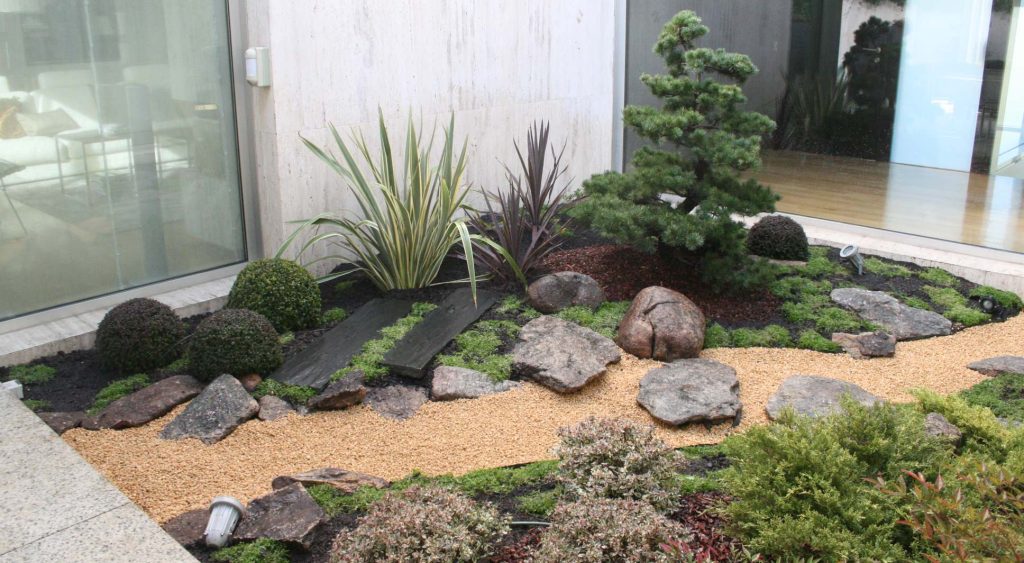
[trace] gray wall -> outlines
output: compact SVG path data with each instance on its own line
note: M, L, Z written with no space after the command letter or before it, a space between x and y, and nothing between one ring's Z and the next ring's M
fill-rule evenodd
M652 48L664 24L677 12L686 9L694 10L711 30L702 45L748 54L761 71L749 80L744 89L749 101L749 108L775 116L778 101L784 93L789 52L792 4L787 0L634 0L629 2L626 63L626 104L654 105L657 101L639 79L642 73L659 73L664 71L663 60L652 52ZM626 129L624 158L628 162L633 152L642 145L641 140L631 131Z

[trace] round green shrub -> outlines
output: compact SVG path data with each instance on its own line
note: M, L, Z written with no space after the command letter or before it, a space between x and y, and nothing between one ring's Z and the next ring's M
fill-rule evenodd
M254 373L265 374L277 368L284 361L277 334L270 322L261 314L245 309L225 309L211 315L200 323L191 338L188 354L192 376L204 381L211 381L223 373L238 376Z
M180 344L186 333L185 325L177 315L166 305L152 299L136 298L125 302L111 309L104 317L98 327L95 345L102 364L105 368L119 372L145 372L165 365L175 360L180 353Z
M806 235L802 227L795 221L788 217L780 215L770 215L759 220L749 231L746 242L748 251L754 255L781 260L807 260L809 256L809 249Z
M280 333L316 327L321 321L321 298L318 285L310 273L295 262L283 259L274 258L254 261L247 265L238 275L229 295L226 308L252 310L266 317Z

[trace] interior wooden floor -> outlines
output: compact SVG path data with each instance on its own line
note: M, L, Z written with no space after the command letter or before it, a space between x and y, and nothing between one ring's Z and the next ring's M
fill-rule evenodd
M755 176L782 196L776 208L782 212L1017 252L1024 252L1024 179L962 172L842 157L783 151L765 151L764 166Z

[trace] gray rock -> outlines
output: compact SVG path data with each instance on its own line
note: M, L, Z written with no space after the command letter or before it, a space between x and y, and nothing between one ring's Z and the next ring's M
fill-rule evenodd
M375 387L368 390L364 401L376 412L387 418L403 420L413 416L420 407L429 400L427 390L421 387L401 385L391 385L386 387Z
M967 367L988 376L993 377L1006 373L1024 373L1024 357L1007 355L984 359L970 363Z
M244 422L257 414L260 406L248 393L237 379L230 375L225 374L220 376L211 383L194 399L189 403L185 410L167 425L160 433L161 438L174 440L186 438L198 438L207 444L212 444L226 437Z
M359 403L365 398L367 391L363 384L363 374L359 370L346 375L341 379L330 384L319 394L308 401L306 406L315 410L340 410Z
M143 425L170 412L174 407L200 394L204 386L190 375L180 375L166 378L112 402L98 414L85 418L82 422L83 427L91 430L132 428Z
M312 541L316 528L326 519L326 515L301 484L294 483L249 503L246 514L239 524L234 535L235 539L245 541L263 538L299 544L308 549Z
M295 483L300 483L305 486L317 484L329 485L347 494L351 494L361 487L368 486L380 489L388 487L390 482L377 477L337 468L328 467L290 475L276 477L272 482L272 486L275 490L284 488Z
M37 414L53 431L60 435L68 430L80 426L86 415L83 411L76 411L74 412L41 412Z
M637 402L655 418L672 425L680 425L692 422L709 421L713 422L725 419L736 419L741 412L742 406L738 396L739 383L733 368L715 361L703 359L680 359L662 367L651 370L641 379Z
M948 421L942 414L933 412L928 414L925 418L925 433L931 436L937 437L955 446L959 446L962 441L962 433L960 429Z
M205 529L209 519L209 510L205 509L197 509L179 515L169 520L161 526L165 532L181 545L186 547L198 544L204 539Z
M528 302L534 308L543 313L554 313L573 306L583 306L595 309L605 301L605 295L599 284L590 276L575 272L559 272L544 276L530 284L527 293Z
M704 342L705 318L700 309L683 294L663 287L651 286L638 293L622 320L618 329L616 342L623 350L640 358L651 358L663 361L698 357Z
M797 414L814 417L826 416L841 410L840 399L845 395L849 395L851 399L866 406L872 406L881 400L855 384L839 380L818 376L795 375L787 378L776 392L769 398L766 408L768 416L773 420L779 417L785 408L791 407Z
M253 392L256 388L262 381L262 377L258 374L247 374L239 377L238 378L240 382L247 391Z
M867 359L877 357L891 357L895 355L896 339L893 335L880 331L856 334L838 333L832 333L832 341L838 344L852 357L856 359Z
M278 397L270 395L266 395L259 399L259 411L258 416L260 420L267 421L273 421L284 417L297 411L286 401Z
M435 369L432 382L431 397L438 401L468 398L474 398L506 391L519 387L520 383L512 381L495 382L487 375L477 371L460 367L440 366Z
M553 316L542 316L527 323L520 331L519 340L513 351L513 370L557 392L566 393L578 390L594 379L605 373L607 365L621 359L619 348L609 339L591 330Z
M893 335L899 341L910 340L950 334L952 329L952 322L938 313L910 307L900 302L894 297L884 292L867 290L858 288L840 288L832 291L830 295L832 300L839 305L855 312L864 319L880 325Z

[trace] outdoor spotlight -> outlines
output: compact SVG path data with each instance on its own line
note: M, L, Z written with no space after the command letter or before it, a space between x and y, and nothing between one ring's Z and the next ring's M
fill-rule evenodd
M982 296L979 300L979 305L982 311L989 314L993 314L995 312L998 305L996 301L993 297L989 296Z
M211 503L209 520L204 534L207 545L213 547L222 547L227 544L244 511L244 507L237 499L227 496L217 496Z
M840 259L849 261L856 266L858 275L863 275L863 259L859 252L857 245L847 245L840 250Z

